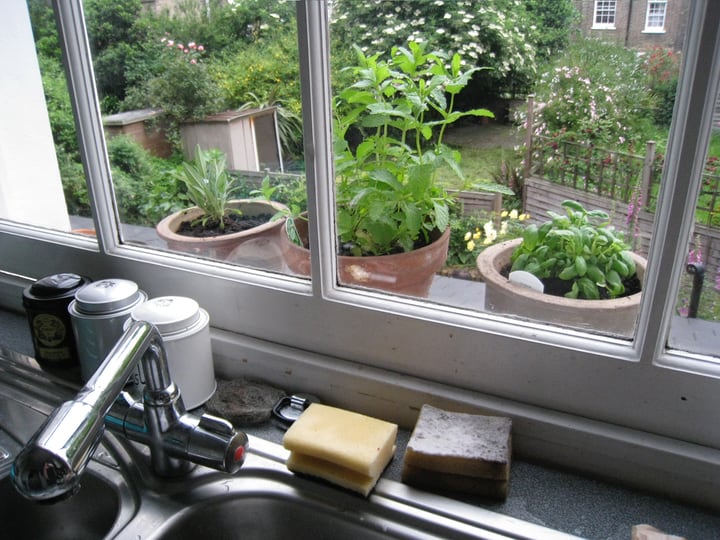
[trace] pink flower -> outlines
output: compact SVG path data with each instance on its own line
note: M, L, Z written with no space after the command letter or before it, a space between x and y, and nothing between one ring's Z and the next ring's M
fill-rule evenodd
M197 64L197 60L193 58L193 59L190 60L190 63L193 64Z
M197 49L202 52L203 51L205 50L203 45L198 45Z

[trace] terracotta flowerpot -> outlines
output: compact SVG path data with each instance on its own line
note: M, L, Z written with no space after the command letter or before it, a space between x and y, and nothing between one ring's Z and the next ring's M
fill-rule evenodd
M485 307L488 312L514 315L549 323L576 328L591 332L595 331L625 337L632 337L639 310L641 292L621 298L597 300L573 299L545 294L511 282L500 272L509 266L512 253L522 240L516 239L493 245L481 252L477 259L477 267L486 285L485 300ZM645 259L636 254L632 254L637 266L638 276L642 284L647 263Z
M341 284L359 286L419 297L427 297L435 275L443 266L447 257L450 234L449 227L432 243L422 248L409 252L380 256L367 256L363 257L343 256L338 257L338 262ZM281 235L281 247L285 262L290 270L299 275L310 276L310 250L292 243L283 228ZM302 219L295 219L296 228L307 245L307 222Z
M182 222L194 219L202 215L202 211L197 207L193 207L172 214L163 219L156 227L157 234L166 241L169 249L182 252L221 260L225 260L237 246L250 240L265 238L276 237L279 230L284 224L284 219L269 221L256 227L244 231L211 237L196 237L181 235L176 232ZM240 210L244 216L250 217L265 214L273 215L286 207L281 203L247 199L241 199L229 202L229 206Z

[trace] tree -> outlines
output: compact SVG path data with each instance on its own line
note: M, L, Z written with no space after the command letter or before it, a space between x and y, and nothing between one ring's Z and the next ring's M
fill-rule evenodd
M147 27L143 24L141 0L86 0L84 4L91 47L98 91L101 97L104 112L115 112L118 108L119 104L125 97L127 89L134 81L128 79L128 71L142 59L143 44L148 40Z
M341 59L353 43L369 54L388 51L392 46L405 44L409 41L428 41L430 49L438 49L450 53L458 53L475 67L489 68L478 73L465 92L483 100L497 95L522 93L528 89L535 77L538 48L544 56L561 49L567 42L574 12L572 0L491 0L480 2L473 0L416 0L412 2L399 2L388 0L337 0L333 5L333 32L336 37L335 46Z

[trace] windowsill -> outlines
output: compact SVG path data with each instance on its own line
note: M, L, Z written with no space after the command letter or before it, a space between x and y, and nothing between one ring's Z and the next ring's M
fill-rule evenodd
M591 27L591 30L616 30L616 27L613 25L599 25L595 26L595 25Z
M689 539L710 538L720 529L720 517L696 507L677 503L668 499L651 495L603 481L516 459L511 466L510 492L506 501L498 502L446 493L441 494L502 514L585 538L601 538L611 540L624 540L629 538L632 525L648 523L669 534L679 535ZM27 321L23 315L0 309L0 344L23 354L33 356ZM383 477L400 482L402 458L409 436L409 431L401 430L398 439L398 450ZM284 432L272 423L248 429L251 434L279 444Z
M642 33L647 34L665 34L667 30L663 29L654 29L650 28L650 29L647 28L642 31Z

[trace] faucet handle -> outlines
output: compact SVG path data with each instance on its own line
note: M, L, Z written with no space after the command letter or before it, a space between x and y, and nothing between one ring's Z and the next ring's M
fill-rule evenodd
M197 421L196 428L192 430L188 442L187 451L191 461L231 474L237 471L244 463L249 444L247 434L235 430L230 421L205 413Z
M200 418L198 427L205 429L220 435L231 435L235 432L233 425L227 420L210 414L204 413Z

